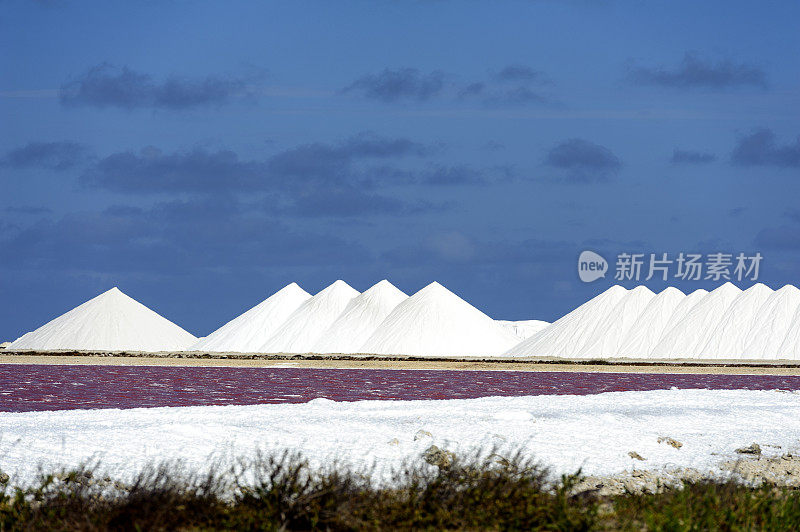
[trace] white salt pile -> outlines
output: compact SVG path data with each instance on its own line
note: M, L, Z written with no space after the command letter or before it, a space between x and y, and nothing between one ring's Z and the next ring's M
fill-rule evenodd
M700 358L736 358L745 352L747 337L751 330L752 325L765 302L774 292L764 285L759 283L754 285L738 295L717 322L710 335L705 338L705 345L697 351Z
M642 286L629 291L616 285L507 352L507 356L526 357L672 359L800 359L800 290L790 285L774 291L762 284L757 284L743 291L729 282L710 292L698 290L687 296L675 288L668 288L656 296Z
M538 356L553 357L576 358L586 344L591 341L590 334L628 292L625 288L615 285L563 317L533 336L515 346L505 353L505 356L518 357L533 357Z
M546 327L550 325L550 322L539 320L523 320L519 321L499 320L495 320L499 325L516 336L520 340L526 339L541 331Z
M794 353L794 359L800 359L800 308L799 306L792 319L792 322L782 343L778 350L778 355L782 356L785 354Z
M352 299L344 311L319 338L312 351L316 353L336 353L345 354L360 353L360 349L378 327L397 305L409 297L386 280L382 280L358 296Z
M682 321L689 312L710 293L703 289L699 289L684 297L683 300L677 305L672 315L667 322L659 336L653 339L652 347L647 352L648 354L652 352L655 347L666 332L671 331L676 325Z
M673 287L668 287L653 298L628 331L619 349L617 356L634 358L643 353L649 353L653 348L665 329L669 320L679 305L686 297L684 293Z
M784 342L790 337L789 332L794 319L800 325L800 315L797 314L800 309L800 290L793 286L787 285L772 293L762 306L750 327L743 352L747 354L748 358L761 359L777 358L781 352L796 352L796 350L789 347L789 342L784 346Z
M579 352L580 358L591 358L595 357L604 358L617 356L621 346L637 319L644 311L655 296L653 292L643 286L639 286L628 292L595 327L589 336L587 341Z
M352 299L358 296L359 292L340 279L301 304L257 351L265 353L306 353L313 352L315 346L323 334L343 312Z
M310 299L311 295L293 282L280 290L265 300L224 325L206 337L201 339L189 349L195 351L228 352L236 352L245 353L258 351L275 332L301 304Z
M726 283L712 291L697 303L671 330L667 331L650 354L650 358L699 358L699 354L705 344L709 334L715 327L726 311L733 302L742 292L739 288L730 283Z
M517 338L489 317L438 283L433 282L398 305L358 351L364 353L426 357L447 356L499 356L516 343Z
M49 322L37 329L22 336L10 345L8 349L31 350L63 350L134 351L154 352L159 351L180 351L186 349L197 340L193 335L121 292L118 288L114 287Z

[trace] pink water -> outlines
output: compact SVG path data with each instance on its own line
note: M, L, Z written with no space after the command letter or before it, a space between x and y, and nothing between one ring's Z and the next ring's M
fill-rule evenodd
M98 408L120 408L279 403L299 403L322 397L337 401L422 399L444 399L555 394L593 394L611 391L646 390L678 388L735 389L800 389L800 377L733 375L486 371L259 368L54 365L9 365L0 365L0 411L20 412L25 411Z

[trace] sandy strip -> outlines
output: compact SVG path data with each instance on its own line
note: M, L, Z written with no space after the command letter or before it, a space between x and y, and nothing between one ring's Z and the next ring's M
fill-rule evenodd
M26 354L0 354L0 364L81 365L166 366L305 368L443 370L562 372L710 374L789 375L800 375L800 365L770 363L725 365L721 360L707 365L702 363L618 362L599 364L569 361L495 361L445 360L413 360L348 357L278 356L247 358L231 356L225 358L128 355L119 356L103 354L81 354L30 353Z

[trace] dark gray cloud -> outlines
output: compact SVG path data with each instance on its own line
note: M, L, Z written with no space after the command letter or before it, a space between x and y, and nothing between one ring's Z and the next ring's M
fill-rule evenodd
M579 248L578 244L564 241L536 239L526 239L518 241L478 239L458 231L441 231L430 234L420 242L410 245L402 245L386 251L382 257L390 262L408 266L429 265L433 263L463 263L471 265L494 265L503 264L515 266L559 262L573 259Z
M440 71L435 71L425 74L414 68L401 68L396 70L386 69L377 74L370 74L358 79L342 90L346 93L351 92L358 93L365 97L386 102L396 102L405 100L426 101L440 94L445 87L445 74Z
M763 249L784 250L800 250L800 226L793 226L783 225L775 228L767 228L759 232L756 237L755 242L758 247Z
M458 90L458 97L463 100L476 99L489 106L522 105L533 103L548 103L552 99L541 92L541 86L546 83L542 73L526 65L509 65L497 72L490 75L489 79L466 84Z
M674 164L705 164L710 163L716 160L716 156L714 154L690 150L684 150L675 148L673 152L670 162Z
M235 152L228 150L210 150L199 147L189 150L167 153L155 147L148 147L138 152L120 152L100 159L81 178L85 185L117 192L146 194L188 192L203 193L304 190L313 187L336 186L361 178L354 166L358 162L374 159L394 159L413 156L423 157L436 152L438 147L425 145L402 138L387 138L368 133L362 133L338 143L311 143L284 150L264 160L243 160Z
M497 184L514 180L517 176L513 167L501 165L490 167L475 167L468 164L444 164L432 163L420 169L402 169L389 166L371 167L364 172L366 177L359 182L363 185L372 185L376 183L381 183L399 185L420 185L441 187L450 186L468 186Z
M146 194L164 192L189 192L216 193L228 191L249 191L270 187L269 176L265 163L256 161L242 161L235 152L227 150L210 151L203 148L197 148L187 151L168 153L151 146L137 152L122 152L113 154L98 161L81 178L83 184L116 192Z
M497 91L487 94L484 99L485 103L492 105L521 105L531 103L546 103L550 99L537 91L525 86L518 86L513 88L501 91Z
M89 152L85 146L75 142L62 141L58 142L31 142L21 147L8 151L0 160L0 166L18 169L27 168L45 168L53 170L67 170L86 162L89 156Z
M487 106L523 105L531 103L545 103L551 100L539 92L527 86L521 85L513 87L498 87L479 82L468 85L458 93L461 100L477 99Z
M458 165L452 166L440 165L436 165L421 173L417 180L424 184L443 186L472 185L481 185L490 183L490 178L485 171L473 168L466 165Z
M545 164L552 167L566 171L566 182L583 183L605 181L622 167L622 161L607 148L592 142L581 139L574 138L563 141L550 149L545 158Z
M721 89L745 86L767 88L767 78L765 72L757 66L745 63L737 63L727 59L713 61L703 58L692 52L686 52L680 64L674 67L646 67L634 66L629 69L629 79L636 84L683 88L704 88Z
M800 223L800 209L790 209L786 211L785 216L795 222Z
M423 202L408 202L398 198L361 190L353 187L340 187L324 190L315 190L292 198L291 204L279 210L287 214L306 218L325 217L350 218L362 216L401 215L417 214L434 209L433 205Z
M367 159L391 159L411 156L424 157L436 152L438 147L425 145L402 138L386 138L367 133L362 133L337 144L321 143L312 143L298 146L284 151L271 157L266 163L270 172L282 178L298 179L308 182L326 181L341 182L353 177L352 164L357 161Z
M732 163L743 166L759 166L800 167L800 137L787 144L779 145L776 141L775 135L770 129L762 128L754 131L738 139L732 154Z
M507 66L495 74L494 78L500 81L542 81L542 73L528 66L516 64Z
M474 82L466 85L461 88L458 93L459 98L464 99L474 97L483 97L487 93L488 89L487 84L483 82Z
M342 93L356 93L364 97L390 103L409 101L423 102L439 97L457 101L477 100L487 105L518 105L547 102L551 99L540 92L539 87L546 82L541 73L525 65L511 65L491 74L484 80L466 82L458 81L456 77L437 70L426 74L414 68L386 69L379 73L366 75L343 89Z
M506 148L505 144L496 141L490 140L483 145L483 148L488 151L493 151L491 152L503 150Z
M222 105L237 97L249 96L248 86L255 79L218 76L209 76L202 79L190 79L178 77L171 77L161 82L155 81L150 75L138 72L125 66L119 67L106 63L102 63L91 68L76 78L65 83L61 86L59 94L61 103L66 106L116 107L125 109L146 108L156 108L178 110L201 107Z
M5 236L9 235L14 232L20 230L20 227L16 224L0 219L0 236Z
M34 206L22 205L24 206L11 206L4 209L8 212L17 214L30 215L50 214L52 210L46 207Z
M332 234L299 231L284 224L263 210L258 210L227 196L162 202L146 208L119 205L97 213L86 212L72 213L62 217L44 219L5 238L0 238L4 251L4 268L28 268L61 272L84 271L121 275L127 272L149 272L161 276L180 275L186 272L235 270L242 271L261 267L317 265L321 256L330 264L349 264L370 258L363 248Z
M272 210L289 216L308 217L345 217L379 215L408 215L430 210L433 206L424 202L402 199L376 189L390 185L422 183L429 184L448 179L454 184L465 183L474 178L467 168L436 172L405 170L388 164L376 169L364 165L372 161L392 161L407 157L424 157L441 150L440 146L426 145L401 138L387 138L368 133L361 133L337 143L310 143L285 150L263 160L244 160L230 150L210 150L198 147L188 150L168 153L151 146L138 152L120 152L98 160L80 179L85 186L126 194L189 194L218 197L229 195L256 194L264 199Z

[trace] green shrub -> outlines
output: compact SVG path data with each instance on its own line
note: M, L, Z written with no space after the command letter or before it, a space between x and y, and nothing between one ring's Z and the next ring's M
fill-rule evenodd
M732 483L696 483L655 495L629 494L602 499L587 493L570 496L579 476L563 477L560 482L549 482L546 471L518 456L507 459L492 455L490 460L455 457L448 465L436 468L422 462L399 471L387 482L376 483L373 472L360 473L336 466L314 471L302 457L288 454L259 457L226 471L190 476L178 463L145 469L127 485L92 473L98 468L84 468L64 473L42 475L35 488L14 488L0 482L0 530L471 530L800 530L800 497L796 491L771 487L752 488Z

